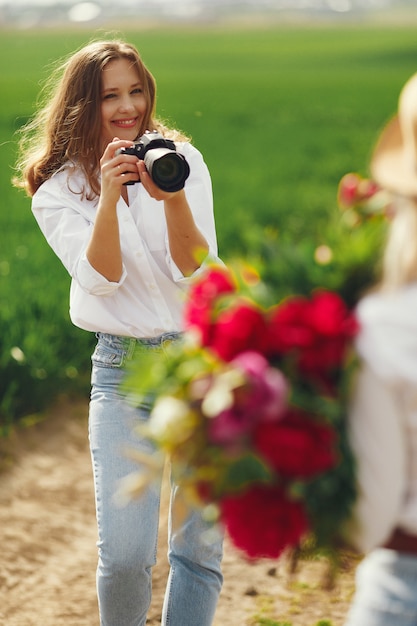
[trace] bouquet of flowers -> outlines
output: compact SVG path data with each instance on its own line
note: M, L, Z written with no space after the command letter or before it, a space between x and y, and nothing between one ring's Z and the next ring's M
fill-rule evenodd
M214 265L199 277L191 289L186 306L184 339L168 346L163 363L151 353L129 374L128 387L141 396L152 390L158 390L145 434L155 444L156 454L150 459L139 458L149 469L134 483L138 493L149 480L159 452L169 456L174 480L182 486L192 506L201 506L207 518L223 525L234 544L250 558L276 558L287 548L306 546L329 549L337 540L342 522L348 515L355 497L353 461L347 443L344 414L352 358L349 344L357 329L356 321L337 293L320 290L308 297L294 296L272 306L261 306L263 285L255 271L247 267L237 271Z
M364 177L357 173L351 172L344 175L339 182L337 198L339 206L343 210L345 219L353 226L360 225L364 220L377 217L387 217L389 218L392 210L390 193L380 187L372 180Z

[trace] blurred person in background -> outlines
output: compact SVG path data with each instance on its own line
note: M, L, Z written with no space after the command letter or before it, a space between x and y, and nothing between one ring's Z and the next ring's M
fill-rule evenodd
M357 310L360 329L356 344L361 364L353 397L350 417L351 443L357 458L359 494L350 531L350 542L365 556L356 571L356 591L345 626L417 626L417 73L407 81L400 94L397 114L384 129L377 143L371 161L372 178L390 197L390 223L383 256L382 277L377 287L360 301Z
M58 70L33 121L23 128L15 184L24 188L32 200L32 210L44 236L71 276L70 315L74 325L97 334L97 345L92 358L92 386L89 416L89 433L94 476L98 530L98 552L97 585L101 626L144 626L151 599L151 572L156 560L160 496L159 489L148 488L142 496L123 507L115 505L114 496L119 481L139 468L124 452L130 445L146 453L152 452L149 442L133 436L134 427L149 417L150 404L132 407L120 389L127 361L142 351L158 350L163 358L163 344L181 337L183 304L190 281L209 263L218 261L210 174L199 151L179 132L165 126L155 116L156 84L134 46L120 41L92 42L69 57ZM201 540L207 526L198 511L175 517L178 486L172 485L169 548L170 572L163 609L162 624L174 626L211 626L222 584L222 539ZM134 154L125 153L145 131L155 131L172 140L191 168L183 188L167 191L156 184L142 160Z

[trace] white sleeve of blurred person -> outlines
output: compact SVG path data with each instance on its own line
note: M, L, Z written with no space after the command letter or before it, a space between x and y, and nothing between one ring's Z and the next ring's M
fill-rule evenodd
M361 553L365 553L385 543L398 523L405 500L407 487L406 448L406 432L400 401L394 390L367 365L364 365L358 374L351 402L349 417L349 435L352 448L356 458L358 495L347 534L348 543Z

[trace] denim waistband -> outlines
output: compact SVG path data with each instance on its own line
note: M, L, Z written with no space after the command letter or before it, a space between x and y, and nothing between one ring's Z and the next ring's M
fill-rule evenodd
M142 338L135 338L104 333L96 333L97 338L109 346L119 350L125 351L128 357L132 356L135 351L142 348L143 349L161 348L162 349L172 342L180 340L184 334L177 331L170 331L154 337Z

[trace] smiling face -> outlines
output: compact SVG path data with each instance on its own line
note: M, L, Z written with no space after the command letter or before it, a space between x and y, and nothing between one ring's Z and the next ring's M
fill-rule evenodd
M147 112L147 101L139 74L131 61L126 58L111 61L105 66L102 72L101 107L101 137L103 148L115 137L132 141L136 139L142 131L144 118Z

